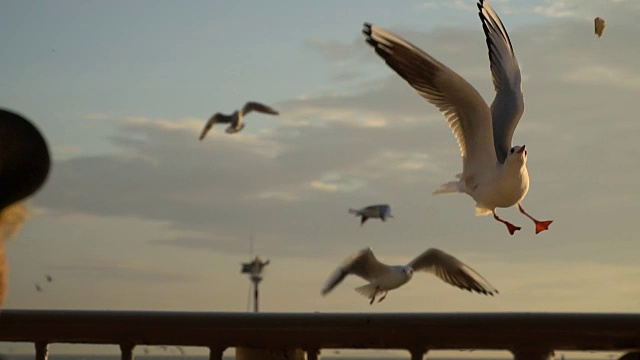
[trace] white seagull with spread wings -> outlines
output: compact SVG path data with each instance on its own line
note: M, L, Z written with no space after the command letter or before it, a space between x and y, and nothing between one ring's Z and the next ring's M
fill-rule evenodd
M512 235L521 228L500 218L496 213L496 208L506 208L517 204L520 212L535 222L536 234L547 229L553 221L538 221L528 214L521 204L529 189L529 177L526 166L527 152L524 145L511 147L512 137L524 109L520 70L507 32L498 16L486 1L481 0L477 3L489 51L490 66L496 95L490 109L479 93L464 79L446 66L407 41L379 27L366 23L363 31L367 41L392 69L408 82L425 100L434 105L443 113L458 142L463 160L463 169L457 180L447 183L435 190L434 194L451 193L466 193L476 201L476 216L492 214L496 220L505 224Z
M245 126L243 120L244 116L253 111L274 115L278 115L280 113L272 108L263 104L256 102L247 102L240 111L235 111L233 114L229 115L218 113L214 114L207 122L200 135L199 139L202 141L210 129L216 124L220 123L229 125L226 129L226 133L233 134L242 130Z
M441 250L432 248L425 251L406 265L389 266L378 261L370 248L366 248L347 258L344 262L331 276L322 290L322 295L326 295L349 275L355 275L367 280L369 284L356 288L357 292L371 299L370 304L374 302L376 295L382 294L378 301L379 302L385 299L388 291L398 288L405 284L412 279L413 271L422 271L431 273L448 283L459 288L488 295L492 295L498 292L490 283L474 270L454 257Z

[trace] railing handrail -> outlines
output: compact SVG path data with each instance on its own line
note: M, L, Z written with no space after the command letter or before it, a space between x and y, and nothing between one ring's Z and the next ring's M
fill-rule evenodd
M30 310L7 309L0 311L0 341L64 343L154 345L167 345L219 347L313 348L318 349L328 348L411 349L419 347L425 349L484 349L489 350L533 347L560 350L627 350L640 349L640 314L618 313L340 313L243 313L135 311Z

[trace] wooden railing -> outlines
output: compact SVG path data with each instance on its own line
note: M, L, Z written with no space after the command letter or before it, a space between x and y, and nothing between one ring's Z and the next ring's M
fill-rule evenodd
M285 313L223 313L181 312L14 310L9 309L0 311L0 341L35 343L36 360L46 360L49 343L115 344L120 346L123 360L132 360L135 345L168 345L209 347L211 360L221 359L224 350L233 347L280 349L304 349L309 360L315 360L319 349L407 349L413 359L421 359L429 349L447 349L510 350L517 360L548 359L555 350L611 351L630 352L625 357L637 356L640 348L640 314L544 313Z

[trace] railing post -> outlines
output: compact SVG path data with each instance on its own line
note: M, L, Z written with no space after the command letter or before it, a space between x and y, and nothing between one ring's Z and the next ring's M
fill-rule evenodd
M554 360L554 351L544 348L527 347L523 348L516 349L511 351L514 356L514 360Z
M312 348L306 350L307 360L318 360L318 356L320 351L317 349Z
M427 351L426 349L420 347L416 347L416 348L409 349L411 356L411 360L422 360L424 356Z
M121 356L121 360L133 360L134 356L133 354L133 350L135 346L134 344L126 343L122 343L121 345L120 343Z
M35 356L35 360L47 360L48 356L48 342L35 342L35 349L36 351Z
M640 351L633 351L626 353L617 360L640 360Z
M209 355L209 360L222 360L223 356L223 354L226 348L225 347L215 346L210 346L209 349L210 350Z

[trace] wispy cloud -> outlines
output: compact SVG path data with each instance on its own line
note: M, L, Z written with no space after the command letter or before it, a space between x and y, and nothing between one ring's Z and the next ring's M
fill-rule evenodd
M335 192L339 190L339 189L338 185L330 183L319 181L312 181L310 184L311 188L321 191L328 192Z
M553 0L545 0L545 5L536 6L534 9L534 12L545 16L557 18L561 18L572 17L576 15L574 7L571 1Z
M192 278L191 276L175 271L162 270L162 267L156 266L143 262L124 261L111 259L107 260L95 258L64 264L53 265L51 270L61 273L67 273L61 276L71 276L79 274L97 279L115 279L121 281L130 281L157 282L161 283L172 282L181 282Z
M600 65L595 65L591 66L587 66L572 70L563 76L563 80L578 84L587 84L597 86L602 86L620 88L625 88L635 90L640 90L640 75L623 69Z

